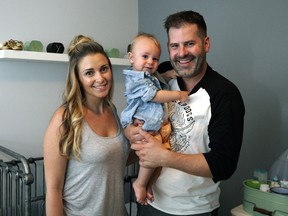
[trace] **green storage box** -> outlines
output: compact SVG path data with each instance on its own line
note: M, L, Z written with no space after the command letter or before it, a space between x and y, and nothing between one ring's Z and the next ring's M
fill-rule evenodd
M288 195L284 195L273 193L268 192L264 192L258 189L255 189L251 187L247 186L246 182L251 182L251 178L243 182L243 207L245 211L254 216L261 216L265 215L274 216L288 216Z

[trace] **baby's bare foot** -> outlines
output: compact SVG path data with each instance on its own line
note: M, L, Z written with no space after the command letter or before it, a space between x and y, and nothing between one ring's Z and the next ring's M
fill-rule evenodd
M137 180L134 182L133 183L133 188L135 193L136 201L142 205L147 205L148 203L147 204L146 193L146 187L141 185Z

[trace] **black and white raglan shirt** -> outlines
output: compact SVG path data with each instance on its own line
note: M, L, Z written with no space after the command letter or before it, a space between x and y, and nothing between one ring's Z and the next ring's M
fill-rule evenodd
M153 187L155 201L150 205L166 213L188 215L209 212L220 206L219 201L220 192L219 185L220 181L227 179L233 174L236 169L242 141L245 108L241 95L237 87L230 81L218 73L208 66L204 76L189 94L189 99L185 102L172 102L168 104L169 113L169 117L172 127L172 133L170 139L170 145L173 151L185 154L194 154L203 153L213 175L213 179L194 176L178 170L170 168L162 168L161 174ZM169 83L171 90L184 90L179 86L183 86L181 77L170 81Z

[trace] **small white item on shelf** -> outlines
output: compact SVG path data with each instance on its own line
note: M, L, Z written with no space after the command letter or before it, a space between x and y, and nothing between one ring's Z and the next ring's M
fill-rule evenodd
M264 192L269 192L270 190L270 188L268 184L261 184L260 186L260 190Z
M280 180L280 186L283 188L287 188L288 190L288 180Z

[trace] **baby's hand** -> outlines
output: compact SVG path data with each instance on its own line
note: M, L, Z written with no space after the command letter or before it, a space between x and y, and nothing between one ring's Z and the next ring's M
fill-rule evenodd
M172 69L172 70L167 71L163 73L161 73L161 76L166 80L164 81L168 82L172 79L174 79L178 77L179 75L175 72L176 71Z
M180 91L180 101L183 102L187 101L187 100L189 96L189 92L187 91Z

